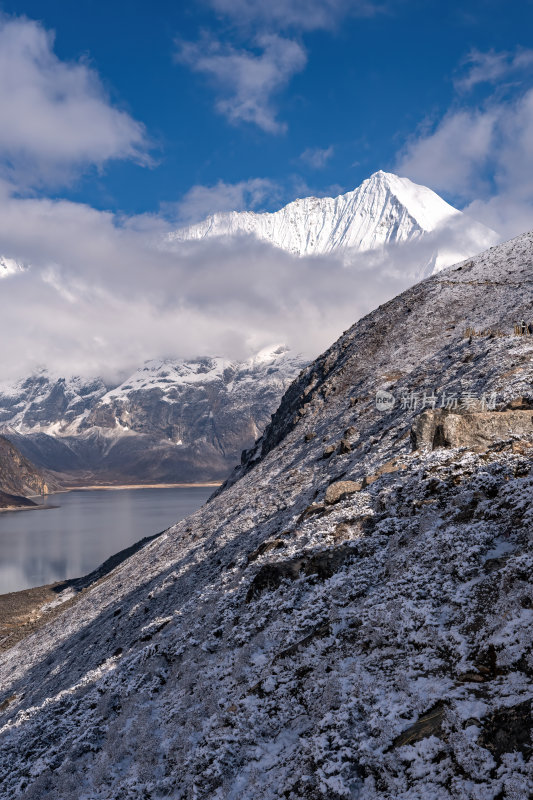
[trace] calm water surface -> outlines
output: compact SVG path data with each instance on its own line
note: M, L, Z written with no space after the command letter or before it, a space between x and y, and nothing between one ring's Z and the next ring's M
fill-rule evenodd
M93 570L109 557L144 537L160 532L198 509L213 492L213 487L188 487L184 488L170 488L74 491L50 496L48 502L60 507L46 510L5 512L0 514L0 594L84 575Z

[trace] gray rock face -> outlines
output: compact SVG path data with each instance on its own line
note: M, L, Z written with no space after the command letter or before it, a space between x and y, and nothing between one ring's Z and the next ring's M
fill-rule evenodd
M412 441L415 448L435 449L437 447L465 448L475 451L482 452L494 445L512 440L533 442L533 410L512 410L477 412L460 414L448 412L444 409L425 410L418 418L412 428Z
M32 505L22 501L24 497L49 492L49 477L38 469L21 454L13 444L4 437L0 436L0 492L3 496L0 500L0 507L15 505ZM18 502L13 501L18 498Z
M55 379L44 373L27 378L13 385L0 387L0 423L4 426L15 426L21 430L30 431L36 427L46 429L55 424L60 423L65 426L73 422L81 415L89 409L107 392L109 387L100 379L87 381L80 378L72 378L68 380L61 378Z
M53 380L47 375L36 376L0 393L0 417L5 433L25 455L38 465L67 474L70 481L151 482L209 481L223 479L240 458L241 451L252 445L269 420L287 386L304 365L301 359L282 348L275 348L243 363L206 358L188 362L149 362L119 385L111 388L100 380L86 381L79 378Z
M223 489L196 513L146 545L93 586L70 599L62 615L43 610L41 629L0 657L0 796L27 800L152 798L332 800L443 800L529 797L533 778L529 732L533 689L532 595L533 447L525 437L504 441L483 452L462 448L411 449L410 432L420 414L422 393L496 395L496 410L504 412L518 396L532 401L533 337L512 336L514 322L533 308L533 235L527 234L422 283L357 323L290 385L268 427ZM331 505L319 502L330 485L348 479L366 486ZM338 442L351 425L358 431L349 452L322 457L325 445ZM466 327L507 331L507 336L464 338ZM389 391L395 401L387 412L376 406L377 390Z

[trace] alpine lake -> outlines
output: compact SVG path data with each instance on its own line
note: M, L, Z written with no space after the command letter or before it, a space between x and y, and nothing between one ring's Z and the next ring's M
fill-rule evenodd
M200 508L216 487L211 485L156 488L85 489L49 495L44 508L1 512L0 517L0 594L12 592L83 576L95 569L111 556L143 539L163 531Z

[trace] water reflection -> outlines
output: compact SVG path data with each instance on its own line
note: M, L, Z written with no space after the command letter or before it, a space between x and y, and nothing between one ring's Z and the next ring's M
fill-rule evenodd
M105 559L142 538L163 530L198 509L214 490L208 487L183 488L79 491L50 496L49 501L59 506L48 510L7 512L0 514L0 594L84 575L100 565Z

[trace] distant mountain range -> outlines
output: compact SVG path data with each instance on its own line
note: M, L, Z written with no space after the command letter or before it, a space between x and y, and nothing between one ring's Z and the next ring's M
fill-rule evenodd
M13 384L0 385L0 429L36 465L65 474L62 479L75 483L100 482L157 482L206 481L222 479L240 458L241 451L252 445L270 419L284 391L304 365L303 359L282 347L273 347L241 363L218 358L202 358L186 361L172 360L148 362L118 385L110 386L100 379L55 377L43 372Z
M478 222L467 217L428 188L414 183L408 179L379 170L353 191L336 197L309 197L292 202L274 213L237 212L217 213L197 224L182 228L169 234L169 241L199 240L216 236L250 235L298 256L340 253L349 261L350 256L390 245L404 244L455 226L461 226L461 247L451 246L449 241L436 243L434 252L422 263L414 265L413 274L420 277L468 257L495 243L499 237L495 232Z

